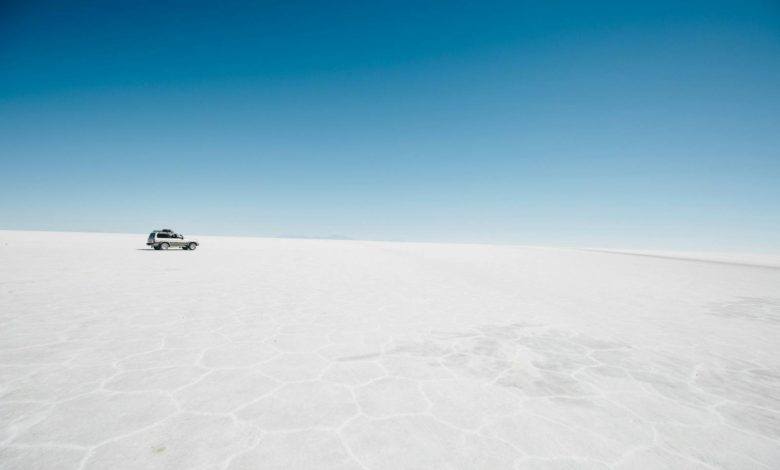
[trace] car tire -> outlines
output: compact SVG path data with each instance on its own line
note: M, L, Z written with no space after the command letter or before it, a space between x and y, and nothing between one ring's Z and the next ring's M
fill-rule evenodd
M160 244L160 249L163 250L168 250L168 249L170 245L167 243L164 243Z
M195 243L191 243L186 247L185 248L192 251L193 251L197 248L197 244Z

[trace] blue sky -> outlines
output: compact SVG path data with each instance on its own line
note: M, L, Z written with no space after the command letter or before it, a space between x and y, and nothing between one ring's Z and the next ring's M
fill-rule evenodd
M163 226L198 234L345 236L358 238L614 247L780 251L780 5L775 1L692 2L405 2L226 2L125 0L113 2L5 2L0 9L0 228L19 229L143 232Z

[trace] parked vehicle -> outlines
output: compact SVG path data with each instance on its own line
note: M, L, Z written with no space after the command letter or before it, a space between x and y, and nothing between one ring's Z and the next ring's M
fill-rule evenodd
M146 244L152 247L156 250L166 250L173 247L179 247L185 250L194 250L199 246L199 242L197 240L186 238L182 235L174 232L173 230L167 229L153 231L150 233Z

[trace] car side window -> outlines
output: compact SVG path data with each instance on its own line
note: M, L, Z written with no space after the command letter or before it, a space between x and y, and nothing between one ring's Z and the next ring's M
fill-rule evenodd
M170 238L168 234L164 233L158 233L157 236L157 238Z

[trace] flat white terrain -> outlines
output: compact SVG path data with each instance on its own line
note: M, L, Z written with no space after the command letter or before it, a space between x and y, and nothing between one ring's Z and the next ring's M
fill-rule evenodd
M221 469L780 469L780 268L770 259L693 256L700 259L674 259L674 255L609 253L583 250L501 246L203 237L197 252L146 250L146 234L129 235L0 231L0 469L71 469Z

